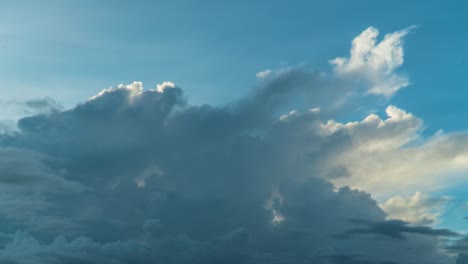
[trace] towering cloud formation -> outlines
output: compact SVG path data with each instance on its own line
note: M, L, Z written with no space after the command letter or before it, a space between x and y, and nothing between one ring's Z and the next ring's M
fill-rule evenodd
M72 109L27 117L19 120L17 133L0 136L0 184L0 218L2 226L0 261L6 263L309 263L455 263L439 246L439 237L458 235L451 231L410 225L406 222L386 219L386 214L366 192L352 189L341 183L348 181L354 186L373 186L371 177L379 177L371 167L367 182L365 167L358 158L362 153L364 159L392 158L397 153L408 151L402 147L416 139L421 128L421 121L410 114L393 106L387 108L388 119L383 120L372 114L361 122L343 124L333 121L322 121L321 115L334 113L325 105L302 113L294 111L282 116L282 111L291 107L298 97L310 103L339 101L346 90L337 84L344 80L300 68L286 70L268 80L240 101L221 107L191 105L184 99L182 90L171 82L165 82L151 90L144 90L140 81L107 89ZM339 183L342 187L336 188L329 180ZM434 143L422 144L428 148ZM336 93L326 94L333 88Z

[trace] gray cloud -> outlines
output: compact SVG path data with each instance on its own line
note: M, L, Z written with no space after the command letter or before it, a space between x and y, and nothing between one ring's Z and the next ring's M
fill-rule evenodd
M326 180L355 180L357 172L362 172L355 159L368 152L394 151L418 137L423 122L393 105L387 108L388 120L371 115L361 122L342 124L332 120L326 123L322 121L354 108L358 103L375 101L368 93L386 96L407 85L392 72L402 64L402 32L388 36L384 42L374 47L374 59L361 62L361 57L334 61L352 72L352 77L363 77L364 82L351 82L348 72L338 71L331 75L299 67L273 71L245 98L224 106L192 105L184 98L182 89L167 81L151 90L144 90L141 82L109 88L71 109L63 109L51 99L27 101L24 106L31 110L31 115L18 121L18 132L0 135L0 217L0 262L24 264L69 263L256 263L454 263L455 259L444 252L440 245L440 237L457 235L451 231L419 226L410 226L401 221L385 221L387 216L368 193L345 186L338 188ZM379 55L397 50L399 55L381 63ZM391 66L389 75L381 74L387 64ZM346 234L348 239L337 239L336 234ZM371 28L368 40L372 41L375 30ZM350 69L358 61L359 70ZM390 87L380 85L390 79ZM292 106L301 110L289 112Z
M5 134L11 134L17 132L17 125L16 127L17 120L23 117L28 116L36 115L40 114L47 115L57 111L63 110L62 106L51 98L45 97L46 98L28 100L24 101L0 101L0 133Z
M411 233L432 236L438 236L455 237L459 235L457 233L447 229L434 229L430 227L424 226L409 226L408 223L401 220L390 220L379 222L371 222L364 220L350 220L354 223L366 226L363 228L357 228L351 229L346 231L342 236L347 237L354 234L361 234L382 235L395 238L401 239L405 239L403 234L407 234Z
M460 254L457 259L456 262L456 264L464 264L468 263L468 255L464 254Z
M23 118L18 123L19 133L1 136L0 153L5 158L0 161L0 186L10 198L2 200L14 203L0 208L3 246L0 252L0 260L7 263L233 263L450 263L451 259L439 249L437 237L453 233L421 227L409 227L402 223L389 227L392 234L405 233L405 240L356 236L338 240L333 235L356 230L356 224L347 219L361 219L367 223L366 231L384 234L389 222L385 222L386 215L369 194L346 187L338 189L321 177L332 171L346 177L346 169L323 163L323 157L333 158L336 153L352 144L348 133L322 134L319 112L310 111L300 115L292 113L279 119L279 112L304 91L311 95L320 89L318 75L300 70L287 72L265 84L240 101L223 107L197 106L187 103L180 88L167 84L162 88L144 91L139 82L106 90L72 109Z
M46 98L28 100L23 103L24 106L32 110L36 113L48 113L56 111L59 111L65 109L61 105L51 98L49 97L44 97Z
M447 251L458 255L456 262L456 264L463 264L468 263L468 236L464 236L459 239L455 240L449 240L444 243L446 244L445 248Z
M445 241L445 250L448 252L457 256L455 263L458 264L464 264L468 263L468 237L465 236L461 238L456 240L449 240Z
M390 261L383 261L367 260L358 255L351 255L335 254L337 255L324 256L323 259L324 259L331 262L328 263L339 264L358 264L356 263L365 264L396 264L396 262Z

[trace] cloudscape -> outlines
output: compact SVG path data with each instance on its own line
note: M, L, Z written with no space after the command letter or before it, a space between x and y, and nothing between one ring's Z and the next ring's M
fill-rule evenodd
M449 76L438 68L428 72L429 59L417 62L421 52L411 40L430 33L433 23L417 16L399 23L385 17L367 16L358 23L342 23L332 33L318 30L315 26L297 29L309 17L298 9L307 8L331 13L333 8L324 3L295 3L281 11L286 2L274 3L256 16L250 10L270 3L236 4L180 2L176 5L157 3L120 4L110 7L99 4L50 1L48 8L35 3L4 3L5 10L18 12L20 19L10 18L0 30L3 39L0 109L0 263L31 264L65 263L100 264L264 263L383 264L468 264L468 196L463 192L468 183L468 133L461 117L451 126L437 118L442 114L460 116L456 103L436 115L429 95L437 82ZM268 60L260 54L231 54L249 47L239 42L254 41L263 43ZM302 36L316 34L316 53L300 55ZM119 18L139 13L167 18L175 11L201 13L159 20ZM281 12L288 18L273 30L263 23ZM209 26L224 15L240 13L226 18L225 25L232 35L227 35L217 26ZM419 80L426 84L426 75L433 84L408 96ZM258 36L249 34L250 23L259 20ZM449 35L455 43L467 33L460 31L460 37ZM436 46L422 39L425 50ZM368 4L359 0L353 10ZM277 47L288 52L268 52ZM458 102L461 91L449 102ZM287 38L289 26L296 27ZM275 39L279 31L286 37ZM220 11L210 18L213 9ZM142 34L131 35L140 28Z

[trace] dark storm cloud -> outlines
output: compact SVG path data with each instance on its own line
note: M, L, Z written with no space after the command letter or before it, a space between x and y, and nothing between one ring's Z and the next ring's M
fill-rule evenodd
M18 123L19 133L1 136L0 186L2 191L0 211L4 225L0 258L5 263L33 264L53 263L285 263L449 263L450 259L439 250L436 236L452 234L448 231L441 231L385 222L386 215L369 194L346 187L338 189L319 176L333 177L330 170L346 176L343 168L327 168L320 157L330 157L350 145L347 133L322 134L319 129L322 124L318 111L310 111L300 115L293 113L278 119L281 110L303 93L312 100L315 92L322 101L320 79L316 73L298 70L288 72L265 84L246 98L224 107L196 106L187 103L180 88L168 83L158 86L157 90L143 90L140 82L108 89L72 109L23 118ZM347 219L362 219L368 232L398 234L405 233L406 240L353 236L346 240L333 238L334 234L346 233L357 227Z

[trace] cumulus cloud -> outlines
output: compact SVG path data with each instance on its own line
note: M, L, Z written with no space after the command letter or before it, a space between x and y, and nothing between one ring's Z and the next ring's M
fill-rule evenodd
M370 85L368 92L374 94L378 94L386 96L390 96L400 89L409 85L409 81L405 77L400 75L395 72L403 63L404 59L403 44L403 37L408 34L413 27L408 28L385 35L381 41L376 41L380 31L373 27L369 27L352 41L352 46L349 58L339 57L330 61L338 75L349 76L353 78L360 77Z
M39 197L43 204L19 212L7 207L3 211L7 223L14 220L14 229L23 230L36 235L14 232L4 235L10 238L0 252L3 259L24 263L101 263L104 259L110 263L231 263L311 262L333 263L334 259L325 257L337 254L355 254L365 261L392 261L409 264L416 259L427 259L428 263L447 263L449 257L436 250L437 242L432 235L409 234L410 238L403 242L376 238L371 240L358 236L349 240L336 239L333 235L354 228L356 224L347 219L360 219L371 222L384 222L386 215L369 194L345 187L335 191L333 185L317 177L320 170L312 168L321 162L313 152L333 153L337 141L344 141L319 120L320 111L314 109L303 115L293 113L275 122L275 109L286 102L278 99L292 91L280 87L281 81L268 84L237 104L219 108L208 106L191 106L183 99L182 90L174 85L167 89L144 90L139 82L108 89L70 110L24 118L19 121L20 133L3 136L2 147L40 153L49 159L29 166L12 166L10 176L3 184L22 184L26 189L52 179L56 184L44 184ZM83 187L71 192L56 192L54 185L67 182L79 184ZM382 250L401 251L405 248L415 249L407 254L384 254ZM27 204L36 197L25 195L18 197L22 204ZM396 111L394 119L403 121L409 117ZM10 156L11 162L24 162L23 157ZM50 223L60 223L60 228L50 229ZM421 250L421 243L426 243L431 250ZM1 170L6 172L7 164L1 163ZM42 176L41 171L47 171L48 177ZM30 218L38 220L32 226ZM253 109L265 110L254 114ZM259 118L273 121L259 122ZM275 221L280 214L282 221Z
M418 192L417 192L412 196L408 197L396 196L389 199L380 205L383 210L389 214L389 218L396 219L400 219L414 224L427 225L437 222L443 211L444 207L448 202L448 198L433 198Z
M73 108L24 118L18 121L18 133L0 135L0 155L7 157L0 162L0 188L9 196L1 200L11 202L8 206L0 206L1 235L0 262L12 263L310 263L454 263L455 259L445 253L439 243L440 236L454 236L454 232L387 220L387 215L369 193L348 187L363 187L367 191L391 190L404 177L395 171L415 173L414 183L419 183L435 165L451 169L454 147L464 151L461 145L443 143L435 144L444 134L427 140L421 138L422 120L395 106L388 106L386 120L372 114L360 122L341 123L325 117L332 115L333 103L349 93L336 78L299 67L286 70L265 81L244 98L221 107L206 105L191 105L184 97L182 89L173 83L166 82L146 91L140 82L108 88ZM311 111L288 111L299 102L310 104ZM415 172L415 167L426 163L416 163L407 157L422 156L418 161L434 164ZM427 152L438 148L445 149L437 157ZM448 138L458 143L455 135L449 133ZM336 234L348 234L347 240Z
M289 116L282 116L281 126L290 127L296 137L277 139L289 143L282 145L289 155L288 159L307 159L310 165L309 171L314 170L317 174L330 179L338 186L351 186L369 191L380 200L386 200L398 193L402 195L409 195L419 191L427 192L451 186L463 181L463 173L468 167L466 160L468 139L466 132L444 133L440 132L428 137L422 137L424 126L423 121L410 113L391 105L386 108L387 118L383 119L372 113L360 121L342 123L332 120L322 120L319 113L311 111L303 112L292 112Z

